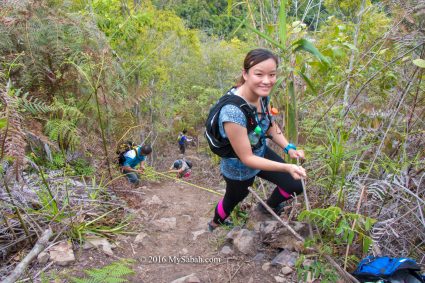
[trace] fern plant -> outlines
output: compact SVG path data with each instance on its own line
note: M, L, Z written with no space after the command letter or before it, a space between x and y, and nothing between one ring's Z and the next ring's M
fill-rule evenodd
M80 141L80 135L78 129L78 123L84 116L82 112L75 106L72 105L73 101L69 101L67 104L56 99L52 105L52 114L50 118L47 122L45 126L45 131L49 138L57 142L60 148L65 150L69 148L72 150L79 145Z
M136 261L128 259L124 259L110 264L101 268L95 268L83 271L88 275L84 278L70 277L71 282L78 283L109 283L130 282L124 278L136 273L129 267Z
M19 103L23 110L20 111L27 111L32 114L35 115L41 113L47 113L51 111L52 111L52 106L46 104L45 102L41 101L37 98L29 97L29 93L27 92L21 94L21 89L18 89L15 94L17 97L17 102Z
M332 206L324 209L317 208L310 211L304 210L299 216L299 221L306 220L315 224L318 228L322 230L324 240L328 243L332 243L336 245L342 245L351 244L356 241L361 242L363 249L363 253L367 252L372 242L372 238L368 234L376 220L359 214L345 212L339 207ZM353 230L350 224L356 219L356 224Z

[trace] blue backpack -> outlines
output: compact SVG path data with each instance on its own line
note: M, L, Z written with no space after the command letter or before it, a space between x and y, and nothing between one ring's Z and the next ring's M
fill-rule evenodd
M425 283L424 278L417 273L421 269L414 260L409 258L393 258L385 256L379 257L368 256L359 263L357 269L354 271L353 276L362 282L375 282L378 280L382 280L378 282L397 282L420 283Z

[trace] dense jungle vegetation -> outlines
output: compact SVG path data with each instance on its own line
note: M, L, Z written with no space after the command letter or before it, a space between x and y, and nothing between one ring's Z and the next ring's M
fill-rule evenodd
M425 6L421 0L279 0L273 1L143 0L56 0L24 1L2 0L0 4L0 213L0 256L4 261L25 248L31 247L48 224L60 235L82 241L86 233L113 234L125 229L126 222L101 221L97 218L77 218L81 212L69 198L67 186L60 190L51 181L50 171L63 176L84 176L91 199L96 201L102 219L107 219L111 210L123 214L98 200L110 199L106 188L119 174L114 160L116 146L123 140L147 141L155 147L146 178L156 179L154 167L161 162L161 149L172 146L179 131L186 127L191 136L197 137L197 151L213 162L218 162L203 137L205 119L211 105L233 85L240 72L244 55L252 48L262 47L271 49L280 56L279 80L272 96L272 106L279 109L279 121L290 141L305 149L307 157L304 167L308 170L307 189L311 210L303 210L297 217L312 224L316 235L307 244L319 246L321 253L331 255L345 269L352 270L361 258L372 253L415 258L421 265L425 264L425 114ZM32 172L43 180L32 187L25 179ZM325 262L320 253L315 259Z

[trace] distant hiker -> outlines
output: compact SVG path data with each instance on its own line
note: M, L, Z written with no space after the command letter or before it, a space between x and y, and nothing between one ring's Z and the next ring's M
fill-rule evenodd
M134 145L134 142L128 141L122 148L119 154L119 162L120 168L123 174L125 174L127 178L130 182L136 186L139 184L140 180L138 174L140 173L144 173L146 156L152 152L152 147L149 145ZM139 169L134 169L139 165Z
M178 141L179 149L181 154L185 154L186 149L187 145L187 142L189 142L193 140L186 136L187 132L187 130L185 129L180 133L179 133L178 137Z
M192 163L191 161L184 159L176 159L173 164L170 168L170 172L176 172L178 178L183 178L181 177L187 178L189 177L191 173Z
M206 135L210 147L213 152L221 156L221 172L226 183L226 191L223 199L218 202L213 219L208 224L208 229L212 232L219 224L226 224L225 220L231 213L235 206L245 198L249 192L247 188L253 184L256 176L274 183L276 187L265 203L278 213L284 202L292 198L294 194L302 194L302 184L300 179L306 177L306 172L303 167L285 162L280 156L267 146L266 138L269 138L287 154L292 158L304 158L304 152L299 150L284 137L277 123L272 120L269 95L276 81L278 57L267 49L256 49L250 51L245 58L241 77L237 85L227 92L210 111L206 124ZM260 211L266 211L263 206L257 206Z

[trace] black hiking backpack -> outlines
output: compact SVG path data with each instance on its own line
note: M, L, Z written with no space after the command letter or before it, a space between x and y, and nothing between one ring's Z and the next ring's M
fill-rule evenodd
M209 112L209 114L205 124L206 129L205 136L208 142L211 151L221 157L231 158L232 157L237 157L228 139L224 138L220 135L218 121L220 112L223 106L230 104L234 105L241 109L245 116L247 123L246 127L248 133L254 131L258 124L256 118L256 109L249 104L241 97L232 93L236 88L232 88L213 105ZM268 98L263 96L262 102L266 110L268 106ZM262 145L263 139L260 139L256 145L252 146L253 150L258 148ZM268 111L267 112L270 121L272 121Z
M119 166L123 166L123 165L125 161L126 160L124 155L129 151L132 150L134 150L137 157L138 152L137 151L137 147L133 142L129 141L127 142L119 145L119 146L116 152L117 156L116 163L118 163Z

